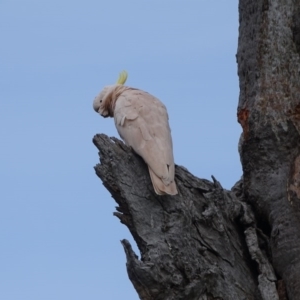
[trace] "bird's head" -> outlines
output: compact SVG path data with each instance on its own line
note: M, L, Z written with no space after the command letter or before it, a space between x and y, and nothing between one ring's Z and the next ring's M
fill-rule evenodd
M124 71L120 73L119 78L116 84L108 86L105 86L101 92L96 96L94 100L93 105L94 110L102 116L104 117L113 116L113 111L115 102L117 98L120 94L120 89L126 81L127 77L128 76L126 71Z

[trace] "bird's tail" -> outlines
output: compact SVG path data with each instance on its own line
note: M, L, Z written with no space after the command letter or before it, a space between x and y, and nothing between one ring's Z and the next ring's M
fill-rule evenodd
M178 194L177 187L175 181L172 181L169 185L165 185L159 177L152 171L150 167L149 168L148 166L150 175L154 190L155 190L156 194L161 195L167 194L171 195L175 195Z

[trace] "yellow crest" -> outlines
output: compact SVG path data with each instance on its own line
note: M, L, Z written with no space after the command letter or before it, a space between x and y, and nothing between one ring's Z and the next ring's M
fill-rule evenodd
M119 77L117 81L117 84L121 84L122 85L126 82L128 75L126 71L122 71L119 75Z

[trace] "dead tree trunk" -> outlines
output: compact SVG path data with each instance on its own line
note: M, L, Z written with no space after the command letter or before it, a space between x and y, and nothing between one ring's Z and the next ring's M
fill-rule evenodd
M104 135L96 135L93 140L100 152L101 163L95 167L96 172L119 205L115 214L130 230L140 250L140 260L135 254L127 240L122 241L126 254L128 275L141 299L276 299L275 276L267 255L268 247L268 239L261 230L257 229L251 208L243 201L242 180L234 187L233 191L225 191L213 177L213 182L198 179L188 172L185 168L176 166L176 180L179 190L179 196L157 196L154 192L146 166L142 159L120 141L114 138L110 139ZM261 294L269 296L261 298Z
M291 0L241 0L239 5L240 17L240 34L237 58L241 92L238 110L238 119L244 129L240 147L244 176L230 191L224 190L216 178L211 181L198 179L182 167L176 166L176 180L179 191L178 196L158 196L154 193L146 165L133 151L118 140L101 134L94 137L93 142L99 150L101 163L95 167L95 171L118 204L116 215L130 230L140 251L140 259L133 251L128 241L122 240L127 259L127 269L129 277L141 299L185 299L189 300L220 299L236 300L243 299L286 299L285 286L288 294L288 299L300 299L300 159L299 137L300 121L300 2Z
M237 59L240 82L240 97L238 111L238 118L243 128L243 139L241 147L241 154L244 177L244 187L245 197L254 209L259 226L264 233L270 237L270 247L273 266L279 278L283 279L287 289L289 299L300 299L300 152L300 21L300 2L291 0L254 1L240 0L240 20L239 43Z

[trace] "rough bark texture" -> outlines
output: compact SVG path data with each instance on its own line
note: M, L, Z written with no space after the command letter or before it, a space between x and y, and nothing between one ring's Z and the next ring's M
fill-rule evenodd
M240 0L239 7L240 18L239 43L237 57L240 82L240 96L238 108L238 119L243 128L239 149L244 172L243 177L230 191L224 190L216 179L209 181L196 178L183 167L176 166L176 180L179 191L178 196L158 196L154 193L146 166L142 159L120 141L101 134L94 137L93 142L99 150L101 163L95 167L95 171L118 204L116 215L130 230L140 251L140 259L133 251L128 241L122 240L127 259L127 269L129 277L141 299L189 299L193 300L208 299L261 299L300 300L300 294L300 88L300 0Z
M95 136L93 141L99 150L101 163L95 167L96 172L119 205L115 214L130 230L140 250L140 260L133 251L128 241L122 240L126 255L128 275L141 299L278 299L275 284L275 277L273 269L268 259L268 239L261 230L257 229L251 208L243 200L242 181L238 182L232 191L227 191L222 188L219 182L213 178L212 182L196 178L183 167L176 166L176 180L180 194L176 196L159 196L154 193L146 165L141 158L119 140L101 134Z
M240 18L239 43L237 58L240 83L240 97L238 111L238 117L243 129L243 139L241 147L241 154L244 176L244 186L245 198L253 207L260 227L264 234L270 238L270 245L272 262L278 277L283 279L290 300L295 299L300 299L300 220L299 216L300 202L300 138L299 134L300 126L300 21L300 1L267 0L241 0L239 7Z

